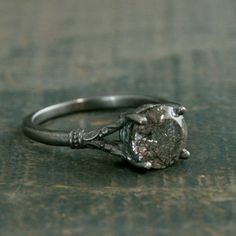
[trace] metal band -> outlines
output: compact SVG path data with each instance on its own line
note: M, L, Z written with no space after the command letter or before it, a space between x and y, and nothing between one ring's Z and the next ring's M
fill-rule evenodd
M37 111L25 118L23 125L23 132L30 138L43 143L51 145L62 146L70 146L73 148L82 148L87 146L83 142L82 133L83 131L79 130L67 131L51 130L43 128L39 125L49 120L62 116L77 112L110 109L116 109L128 107L133 107L135 108L141 105L153 103L162 103L167 102L166 100L159 98L143 96L127 95L118 95L116 96L108 96L85 98L78 98L78 99L50 106ZM109 127L103 131L99 130L101 136L106 135L113 132L119 128L119 124L118 126L109 131Z

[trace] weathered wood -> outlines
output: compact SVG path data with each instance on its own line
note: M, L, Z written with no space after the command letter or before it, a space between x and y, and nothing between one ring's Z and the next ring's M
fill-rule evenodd
M236 229L236 125L235 121L236 111L235 105L236 93L236 6L234 0L182 0L178 1L162 0L104 0L100 1L26 0L16 1L0 0L0 169L0 235L145 235L236 235ZM72 150L65 148L51 147L30 141L21 132L20 123L24 116L34 110L47 105L76 97L116 93L132 93L157 95L181 102L188 107L187 119L189 124L189 148L192 154L189 160L162 171L139 172L117 159L107 154L93 150ZM104 121L104 114L75 115L50 123L56 127L65 128L76 126L97 126L112 119L116 116L108 113Z

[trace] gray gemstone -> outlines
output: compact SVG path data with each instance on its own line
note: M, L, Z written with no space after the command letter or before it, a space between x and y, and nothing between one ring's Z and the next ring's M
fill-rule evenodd
M185 123L182 115L178 116L175 115L174 110L172 106L162 105L159 105L143 111L139 114L143 114L147 119L148 123L144 125L134 124L132 125L130 134L130 138L129 142L132 155L136 157L139 162L150 162L153 168L159 169L164 168L174 163L179 157L182 150L185 146L187 132Z

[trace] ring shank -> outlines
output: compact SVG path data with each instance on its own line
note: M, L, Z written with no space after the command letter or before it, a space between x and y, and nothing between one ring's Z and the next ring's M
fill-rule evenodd
M142 105L146 104L155 103L165 103L169 102L165 100L160 98L144 96L128 95L117 95L115 96L107 96L84 98L78 98L78 99L50 106L37 111L30 115L25 118L23 122L23 131L26 136L39 142L44 143L49 145L62 146L69 146L69 131L62 131L46 129L41 127L40 124L52 119L62 116L77 112L93 111L100 110L116 109L125 108L135 108Z

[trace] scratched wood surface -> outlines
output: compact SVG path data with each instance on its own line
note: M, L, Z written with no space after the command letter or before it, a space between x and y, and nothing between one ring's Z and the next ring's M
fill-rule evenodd
M236 109L235 105L236 93L236 4L235 0L105 0L96 1L88 0L0 0L0 236L75 235L179 235L183 236L214 235L236 235ZM89 150L75 151L68 148L56 148L36 143L23 136L20 126L24 116L36 109L54 103L82 96L110 94L124 94L131 93L156 95L181 102L188 107L187 119L189 126L189 148L192 154L189 160L162 171L138 172L117 159L104 153ZM89 116L85 114L71 116L48 124L54 127L66 128L81 126L95 127L116 118L116 114L93 114Z

